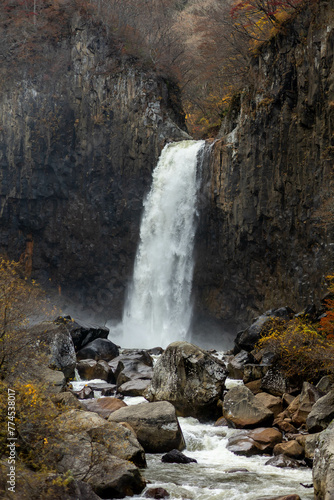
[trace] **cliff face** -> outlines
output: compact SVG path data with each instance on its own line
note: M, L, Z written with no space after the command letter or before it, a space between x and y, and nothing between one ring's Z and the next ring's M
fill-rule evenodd
M135 61L124 61L115 55L111 41L98 30L88 26L85 21L78 17L73 22L70 39L63 42L56 48L49 48L51 63L37 68L21 67L20 77L16 74L12 84L2 86L0 96L0 249L16 259L25 259L27 269L44 284L49 283L69 300L95 315L102 312L104 317L120 316L127 279L131 274L138 236L143 197L149 188L152 170L166 140L177 140L186 136L177 94L152 72L140 69Z
M209 198L209 206L203 216L198 235L197 262L195 284L198 306L220 318L235 321L241 325L262 311L288 303L297 309L320 299L324 290L324 276L333 271L334 211L333 188L334 140L334 2L329 0L308 8L267 44L253 61L252 78L254 85L235 99L214 147L210 178L205 179L205 193Z

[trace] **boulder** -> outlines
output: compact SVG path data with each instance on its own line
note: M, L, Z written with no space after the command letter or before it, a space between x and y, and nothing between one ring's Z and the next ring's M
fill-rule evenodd
M257 445L261 447L262 451L266 452L266 453L273 449L275 445L281 442L283 437L282 433L277 430L273 428L258 428L248 434L256 443Z
M328 376L323 376L318 383L317 382L316 388L324 394L324 395L331 391L334 387L333 381L331 377L327 375Z
M46 362L49 368L59 371L62 371L66 378L67 379L74 377L74 371L76 362L75 349L70 335L64 326L65 325L59 325L51 321L45 321L32 326L30 330L32 334L40 344L36 352L40 359L42 354L46 355Z
M226 448L233 453L240 456L246 456L248 457L260 454L263 452L256 442L247 435L243 436L240 436L234 436L231 438L229 438Z
M140 362L150 367L153 367L153 360L150 354L151 354L151 350L139 349L123 349L121 355L118 357L122 360L130 360Z
M90 413L85 411L72 410L62 414L56 419L59 428L63 435L68 436L70 442L77 442L76 438L83 443L87 442L103 445L110 454L122 459L130 461L141 467L146 466L145 453L138 441L134 431L131 427L126 427L114 422L109 422L94 413ZM70 454L72 448L65 443L63 451Z
M124 383L118 387L118 392L124 396L129 396L134 397L139 396L143 396L146 391L149 384L150 384L150 380L148 379L134 379L136 380L131 380L125 383Z
M254 358L248 351L242 350L235 356L230 359L227 364L227 369L229 378L243 380L244 368L245 364L254 363Z
M168 402L156 402L154 403L144 403L120 409L110 415L108 421L129 423L136 433L138 440L146 452L153 453L162 453L167 452L173 449L183 450L185 446L183 435L177 419L174 406Z
M115 422L108 422L107 426L102 426L98 428L92 428L87 431L93 442L96 442L101 444L107 449L110 454L119 458L133 462L137 466L142 468L146 466L146 461L144 449L140 444L133 429L119 424Z
M192 416L201 420L213 419L219 417L218 401L223 397L224 385L227 374L225 364L202 349L189 343L183 341L170 344L155 364L153 378L145 396L149 401L170 401L175 407L179 416Z
M90 382L87 384L95 393L96 391L101 393L101 396L113 396L116 394L117 388L116 384L111 384L104 382Z
M120 371L117 377L116 383L118 387L125 383L136 379L140 379L150 381L153 376L153 369L139 362L137 362L129 368L125 367L124 369ZM116 375L118 370L117 368L115 375Z
M250 389L253 394L257 394L258 393L263 392L261 388L261 379L257 379L259 380L256 380L246 383L245 386Z
M188 457L178 450L177 449L173 449L166 454L162 456L161 461L165 463L179 463L183 464L196 463L198 461L192 458Z
M113 359L119 355L119 350L117 346L112 342L107 339L99 338L89 343L84 347L77 353L77 360L80 361L84 359L92 359L97 361L102 360L109 361Z
M314 451L313 472L314 494L316 500L334 500L334 420L327 428L327 429L320 433L318 440L318 445Z
M36 359L36 364L32 368L25 372L23 378L26 384L29 381L37 381L41 383L47 387L48 393L52 394L56 394L64 391L66 386L66 377L62 371L55 370L48 367L42 364L40 365L37 364L38 360Z
M280 454L282 455L277 455L269 459L265 464L266 465L271 465L280 468L299 468L306 465L302 462L293 458L289 457L286 455Z
M228 439L227 449L238 455L249 456L266 453L271 453L275 445L282 441L282 433L272 428L258 428L253 431L242 431Z
M285 433L290 433L294 434L297 433L297 429L289 422L286 420L277 418L277 419L274 420L273 425L277 427L279 430Z
M170 494L163 488L149 488L145 493L145 498L162 499L171 497L170 496Z
M55 324L64 325L66 329L69 333L72 339L74 345L75 351L78 351L90 342L98 338L102 338L106 339L109 334L109 330L107 327L103 326L94 325L84 322L79 319L74 319L69 316L59 316L54 322Z
M299 398L297 410L293 413L292 418L292 422L296 427L300 427L301 425L305 424L308 416L311 411L314 404L323 394L314 386L308 382L304 382L302 387L302 391ZM292 406L290 404L289 408Z
M255 398L260 402L267 408L273 412L274 416L274 418L276 418L278 414L282 412L283 408L283 406L282 399L280 398L264 392L262 392L255 395Z
M223 415L226 419L230 427L239 428L251 428L258 427L262 425L270 425L274 417L273 412L269 410L259 401L255 397L251 391L246 386L237 386L229 390L224 398L223 407Z
M334 390L332 390L324 396L318 399L314 405L306 420L306 424L307 428L310 433L320 432L326 428L334 418Z
M92 359L86 359L77 363L76 367L79 375L82 380L88 380L97 379L104 380L109 383L116 383L115 378L113 372L106 361L102 360L97 361Z
M78 391L72 391L72 392L77 398L81 400L92 399L94 398L94 392L92 388L86 385L80 390Z
M244 383L246 383L260 379L262 379L268 371L269 367L268 365L260 364L246 364L244 367L244 372L243 379Z
M300 459L304 457L304 449L296 440L293 440L282 443L276 444L273 451L274 455L280 455L282 454L287 456L291 458Z
M297 442L304 448L305 456L306 459L313 460L314 458L314 454L318 441L318 439L321 433L315 433L317 434L305 435L301 435L297 437L296 438Z
M106 398L92 399L94 400L82 401L82 403L86 410L96 413L103 418L107 419L112 413L122 408L127 406L126 403L119 399L114 397L104 397Z
M67 435L64 444L62 456L56 465L57 471L63 473L70 470L76 479L83 480L89 484L97 495L103 498L121 498L141 493L145 486L145 482L136 466L128 461L116 457L110 454L104 446L98 443L91 442L90 437L84 433L77 435Z
M262 379L261 386L262 391L267 392L275 396L281 397L285 393L289 392L289 384L288 379L284 376L282 372L276 368L270 367L265 375Z
M25 467L21 461L16 468L16 477L15 492L12 496L10 492L5 493L8 488L7 479L8 481L8 464L0 463L0 491L3 491L2 500L8 500L14 498L21 500L43 499L66 500L100 500L101 497L97 496L90 485L82 481L77 480L73 478L69 479L68 474L61 475L56 473L44 472L39 471L35 472Z
M53 395L51 398L52 402L60 409L84 409L83 405L79 402L76 396L70 392L63 392Z

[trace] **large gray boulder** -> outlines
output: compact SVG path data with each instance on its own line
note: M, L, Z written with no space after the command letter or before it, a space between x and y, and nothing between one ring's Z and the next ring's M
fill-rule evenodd
M306 425L310 433L320 432L325 429L334 418L334 390L332 390L324 396L317 400L313 406L311 411L308 416L306 420Z
M334 420L325 431L321 432L318 441L318 445L315 450L314 454L313 471L314 494L316 500L334 500Z
M227 421L229 426L235 428L253 428L269 425L273 422L274 414L259 400L258 400L248 388L244 386L236 386L229 390L226 395L223 402L223 415Z
M56 467L58 472L63 473L70 470L76 479L85 481L90 484L95 493L102 498L122 498L129 495L138 494L145 488L145 482L136 466L128 461L116 457L109 453L105 446L96 442L92 442L89 436L85 432L77 435L65 435L65 445L61 459L57 463Z
M170 451L175 448L181 451L185 448L185 444L182 432L177 419L174 406L168 402L157 402L153 403L144 403L137 405L122 408L112 413L107 420L110 422L126 422L133 428L136 433L139 442L147 453L162 453Z
M174 405L179 416L193 416L201 420L218 418L220 413L217 404L223 395L227 373L225 364L212 356L206 351L192 344L183 341L170 344L158 360L154 368L154 374L145 396L150 401L168 401Z

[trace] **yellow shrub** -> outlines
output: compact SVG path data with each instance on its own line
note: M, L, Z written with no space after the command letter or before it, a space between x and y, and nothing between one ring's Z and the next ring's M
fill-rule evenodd
M256 346L260 349L265 348L275 353L278 357L278 364L287 376L292 379L297 378L315 383L324 373L334 374L334 344L332 340L325 337L317 330L316 326L311 324L300 318L296 318L287 322L274 318L273 319Z

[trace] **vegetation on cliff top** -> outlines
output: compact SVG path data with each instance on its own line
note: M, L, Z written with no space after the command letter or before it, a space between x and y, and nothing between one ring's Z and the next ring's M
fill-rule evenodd
M194 136L199 137L214 133L217 128L235 90L249 83L249 68L251 57L259 46L279 30L285 20L292 15L304 0L237 0L222 2L218 0L26 0L2 0L0 7L0 33L2 41L0 52L0 62L13 64L28 63L30 73L36 64L48 66L47 76L52 77L52 72L67 66L65 43L73 34L73 19L79 16L88 23L92 23L112 41L112 49L121 57L135 57L141 65L149 65L166 78L178 83L181 89L189 129ZM50 46L57 50L57 58L50 53Z

